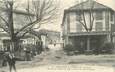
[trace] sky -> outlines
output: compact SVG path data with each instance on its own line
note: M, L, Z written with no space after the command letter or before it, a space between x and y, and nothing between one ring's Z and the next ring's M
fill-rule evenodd
M59 14L58 18L55 23L51 24L53 23L49 24L45 24L44 26L43 24L41 28L45 28L45 29L57 31L61 31L61 26L63 15L64 9L66 9L76 4L78 3L76 2L80 2L84 0L59 0L60 6L60 11L59 9L60 14ZM115 10L115 0L95 0L98 2L111 8ZM25 2L25 0L20 1L22 0L19 1L21 2Z

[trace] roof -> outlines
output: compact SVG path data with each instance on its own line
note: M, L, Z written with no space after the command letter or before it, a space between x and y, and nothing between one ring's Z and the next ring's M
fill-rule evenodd
M10 36L6 33L4 33L0 32L0 37L8 37Z
M28 33L35 35L36 36L47 35L47 33L39 31L40 32L32 30Z
M48 33L59 33L61 32L50 30L44 29L40 29L39 32Z
M92 5L94 10L99 9L111 9L111 8L102 4L92 0L87 0L87 1L80 3L69 8L68 10L80 10L82 8L84 10L88 10L92 8Z
M43 35L43 33L48 35L51 36L60 36L60 32L51 30L43 29L39 30L39 33L42 33Z

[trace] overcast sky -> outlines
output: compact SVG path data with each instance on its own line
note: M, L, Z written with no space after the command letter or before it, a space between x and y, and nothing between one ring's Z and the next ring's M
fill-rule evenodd
M59 18L58 18L56 23L52 24L43 25L42 28L53 30L60 31L61 29L60 24L61 26L63 14L63 10L68 8L76 4L78 3L76 2L80 2L84 0L60 0L60 6L61 10L60 8L60 14ZM111 8L115 10L115 0L95 0L98 2L102 4L106 5ZM23 3L25 0L22 0ZM20 2L21 2L21 1L20 0Z

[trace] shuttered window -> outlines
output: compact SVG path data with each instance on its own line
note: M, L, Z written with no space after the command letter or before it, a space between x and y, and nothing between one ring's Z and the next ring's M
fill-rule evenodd
M96 31L102 31L103 30L103 26L102 22L96 22Z
M110 13L110 20L113 21L114 13L112 10Z
M82 30L82 25L79 23L77 23L77 32L81 32Z
M103 15L102 11L97 11L95 15L95 19L98 20L102 20L103 19Z

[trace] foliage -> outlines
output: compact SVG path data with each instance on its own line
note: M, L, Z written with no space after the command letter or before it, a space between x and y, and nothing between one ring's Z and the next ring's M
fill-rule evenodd
M26 43L25 48L28 48L26 49L30 51L35 49L36 47L36 45L31 44L27 44Z
M75 50L76 50L74 46L70 44L67 44L64 48L63 50L68 54L66 55L73 55Z
M64 51L69 52L70 51L74 51L75 49L73 45L69 44L68 44L64 47Z
M111 43L104 43L100 49L100 53L102 53L111 54L113 49L113 44Z

